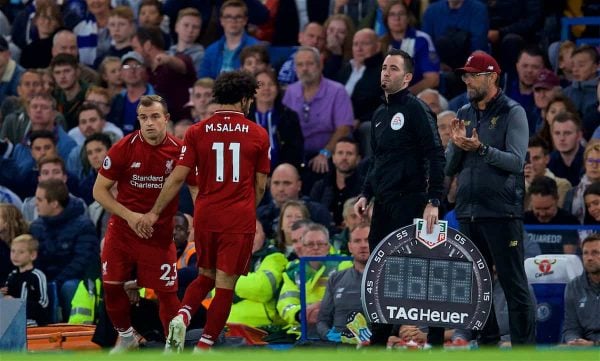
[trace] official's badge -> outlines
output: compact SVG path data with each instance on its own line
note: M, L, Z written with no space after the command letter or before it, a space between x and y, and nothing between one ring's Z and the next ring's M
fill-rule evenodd
M111 168L112 162L111 164L111 160L109 156L106 156L104 159L103 163L102 165L103 169L107 170Z
M404 116L402 113L398 112L392 118L390 125L393 130L398 130L402 128L404 124Z

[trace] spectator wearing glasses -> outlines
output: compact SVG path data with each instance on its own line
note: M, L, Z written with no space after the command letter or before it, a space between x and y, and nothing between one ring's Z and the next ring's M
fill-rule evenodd
M300 295L299 282L299 263L297 260L289 263L283 275L283 283L277 303L277 309L281 317L289 327L288 333L300 335L300 311L301 307L299 293ZM325 293L327 282L331 274L336 270L335 263L327 262L312 261L307 263L306 272L306 286L307 319L309 327L309 333L316 333L316 325L321 302ZM329 254L330 247L328 230L322 225L318 224L310 224L302 237L302 256L312 257L325 256Z
M221 72L236 70L240 68L240 52L244 47L258 43L258 40L247 34L245 30L248 20L248 9L245 3L239 0L228 0L220 7L220 23L224 31L224 35L217 41L211 44L206 50L199 77L209 77L215 79Z
M156 93L152 85L147 82L145 74L146 68L143 57L138 53L134 52L130 52L121 57L121 68L120 73L126 88L120 92L113 100L107 120L113 123L122 129L125 135L139 128L139 124L137 120L137 108L140 98L144 95L154 95Z

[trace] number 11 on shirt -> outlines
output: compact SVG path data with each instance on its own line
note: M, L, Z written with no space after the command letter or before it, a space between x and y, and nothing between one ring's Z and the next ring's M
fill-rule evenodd
M225 144L221 142L214 142L212 145L212 150L214 150L216 154L216 178L215 178L217 182L224 182L224 154ZM233 170L232 179L233 182L239 182L240 166L240 143L234 142L229 144L228 148L232 153L232 166Z

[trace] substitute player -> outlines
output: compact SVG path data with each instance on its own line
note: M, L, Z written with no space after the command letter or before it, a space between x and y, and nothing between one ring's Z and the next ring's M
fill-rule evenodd
M215 100L222 108L208 119L189 128L186 133L179 163L167 180L153 208L138 225L138 231L150 237L153 231L151 227L170 201L175 196L190 170L197 166L199 194L196 198L194 219L195 243L199 255L198 264L200 268L199 277L188 286L177 316L170 323L166 350L175 349L179 352L183 347L186 327L208 292L216 286L215 296L208 311L206 325L196 348L201 350L210 348L222 330L230 312L236 282L240 275L247 275L252 250L255 227L256 208L263 196L269 171L269 141L266 131L255 123L245 118L257 88L256 80L250 75L237 71L222 74L216 79L213 91Z
M147 287L156 291L159 302L159 313L166 335L170 319L177 313L179 302L176 294L177 288L176 251L172 238L172 219L178 208L178 198L173 199L166 205L161 217L157 222L153 236L147 239L140 238L134 230L142 215L150 210L165 181L176 165L182 148L182 143L166 132L169 116L165 102L159 95L141 96L137 111L137 115L140 125L140 130L133 132L114 145L109 151L99 171L93 192L95 198L111 215L105 236L105 242L101 256L104 297L107 313L119 335L119 340L112 352L116 353L138 347L130 319L130 304L123 284L131 278L134 271L137 275L137 282L142 287ZM116 181L118 194L115 200L110 190ZM191 177L190 182L196 181Z

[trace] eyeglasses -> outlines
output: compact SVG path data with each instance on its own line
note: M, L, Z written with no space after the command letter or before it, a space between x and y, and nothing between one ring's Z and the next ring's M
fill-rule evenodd
M238 15L232 16L234 15L223 15L221 18L224 20L231 21L231 20L235 21L239 21L245 18L246 17L242 15Z
M122 66L123 71L124 70L136 70L142 68L142 65L138 64L126 64Z
M390 12L388 15L388 17L400 18L403 17L407 16L407 13L403 12Z
M596 158L587 158L586 161L588 164L593 165L600 165L600 159Z
M303 106L303 119L306 123L307 122L309 121L310 113L310 108L311 110L310 104L306 103L304 103Z
M492 72L481 72L479 73L465 73L461 75L461 79L465 82L476 77L485 76L492 74Z
M303 246L309 248L321 248L328 247L330 243L326 242L307 242L309 243L304 243Z

